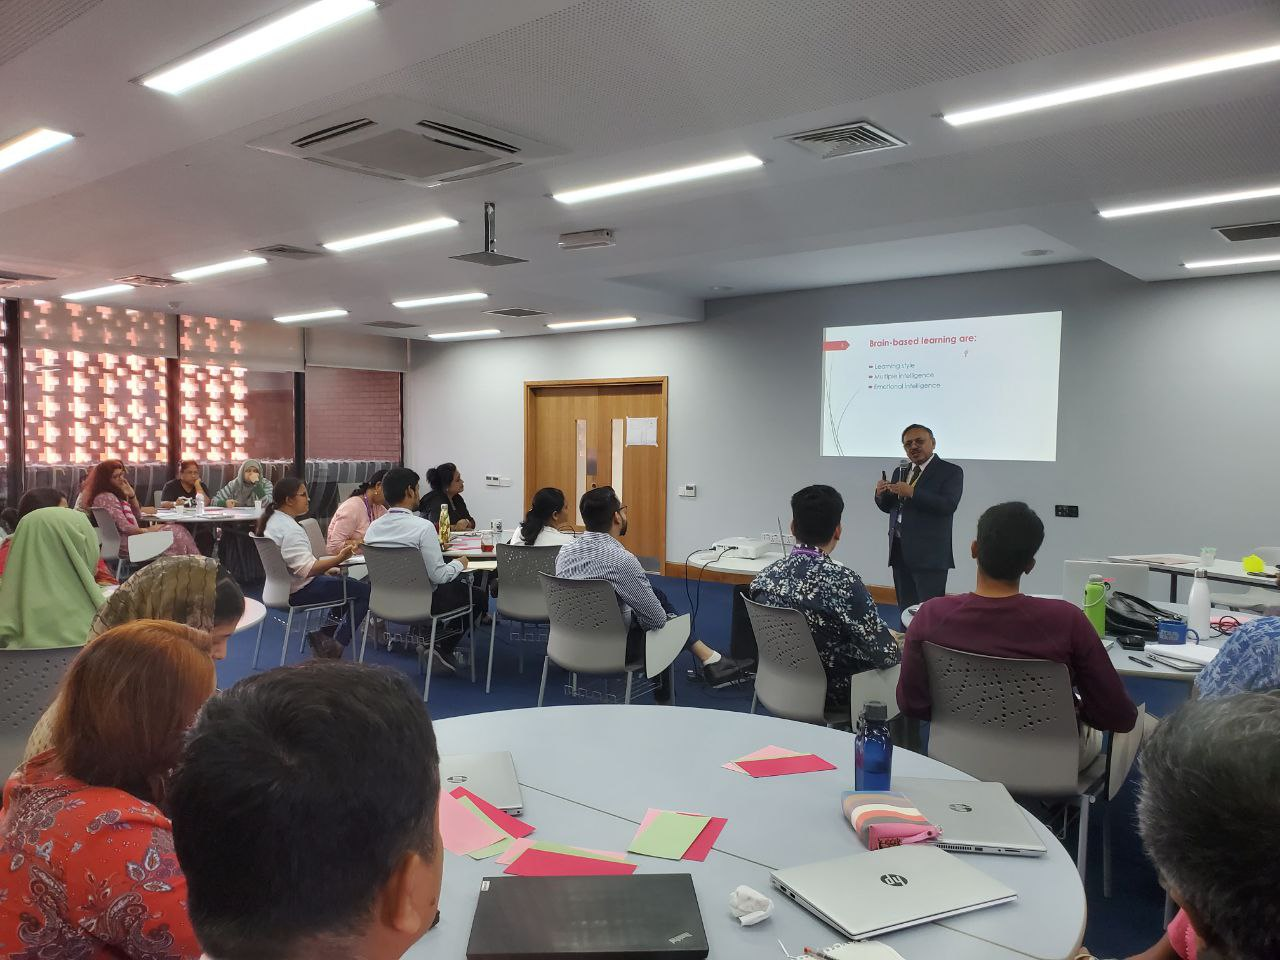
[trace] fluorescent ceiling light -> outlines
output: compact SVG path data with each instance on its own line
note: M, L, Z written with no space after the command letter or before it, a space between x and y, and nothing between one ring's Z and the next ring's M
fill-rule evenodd
M441 333L428 334L428 339L435 341L439 341L496 336L501 334L501 330L491 328L473 330Z
M129 284L113 284L97 288L63 294L61 299L72 301L109 296L133 290L133 286Z
M4 170L20 163L38 154L63 144L73 139L73 135L45 128L36 128L15 138L0 146L0 170Z
M392 305L401 309L409 309L428 306L448 304L482 300L488 297L487 293L476 291L394 301Z
M265 264L268 262L264 257L249 256L174 272L170 275L179 280L188 281L227 272Z
M943 119L954 127L1030 112L1237 69L1280 61L1280 44L1196 60L1123 75L982 107L944 114Z
M636 317L617 317L594 320L546 323L547 328L559 331L598 327L629 325L638 322Z
M746 154L720 160L592 186L553 194L553 199L566 204L571 204L706 178L762 166L765 161L752 155Z
M458 226L459 221L446 217L439 217L421 221L367 234L322 244L326 249L336 252L341 252L441 230Z
M1116 218L1164 212L1174 210L1229 203L1280 196L1280 185L1269 186L1238 191L1190 197L1130 206L1098 210L1099 216L1106 218Z
M276 323L291 323L348 316L348 311L340 308L332 308L317 311L290 315L278 316L273 318Z
M244 28L188 57L139 79L142 85L170 94L179 94L364 12L376 9L375 0L316 0L288 14Z
M1237 258L1196 261L1187 262L1182 265L1187 269L1201 269L1230 266L1255 264L1275 262L1280 262L1280 253Z

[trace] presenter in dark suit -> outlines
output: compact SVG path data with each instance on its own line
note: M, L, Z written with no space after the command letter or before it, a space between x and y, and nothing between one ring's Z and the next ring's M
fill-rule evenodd
M899 610L944 594L949 570L955 567L952 549L952 520L963 493L963 470L957 465L943 460L934 454L936 442L932 431L927 427L913 423L902 433L902 444L911 464L895 468L891 479L883 479L877 483L875 497L877 506L890 516L889 537L890 541L889 564L892 569Z

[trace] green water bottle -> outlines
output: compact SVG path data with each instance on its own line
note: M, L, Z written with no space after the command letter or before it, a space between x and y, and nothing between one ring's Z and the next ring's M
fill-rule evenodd
M1105 635L1105 606L1106 594L1109 586L1100 574L1090 575L1085 586L1083 610L1087 618L1095 628L1100 638Z

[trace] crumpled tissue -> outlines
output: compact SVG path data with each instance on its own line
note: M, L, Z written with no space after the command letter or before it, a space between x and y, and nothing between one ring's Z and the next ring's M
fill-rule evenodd
M766 919L772 913L774 905L771 899L753 888L741 884L730 894L729 901L732 914L739 919L742 926L748 926L756 924Z

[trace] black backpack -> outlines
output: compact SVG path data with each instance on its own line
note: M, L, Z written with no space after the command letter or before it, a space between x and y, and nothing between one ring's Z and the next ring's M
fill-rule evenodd
M1110 635L1136 635L1146 637L1155 637L1157 633L1157 622L1161 620L1172 620L1185 621L1185 617L1159 608L1142 598L1123 592L1112 592L1107 596L1105 612L1106 633Z

